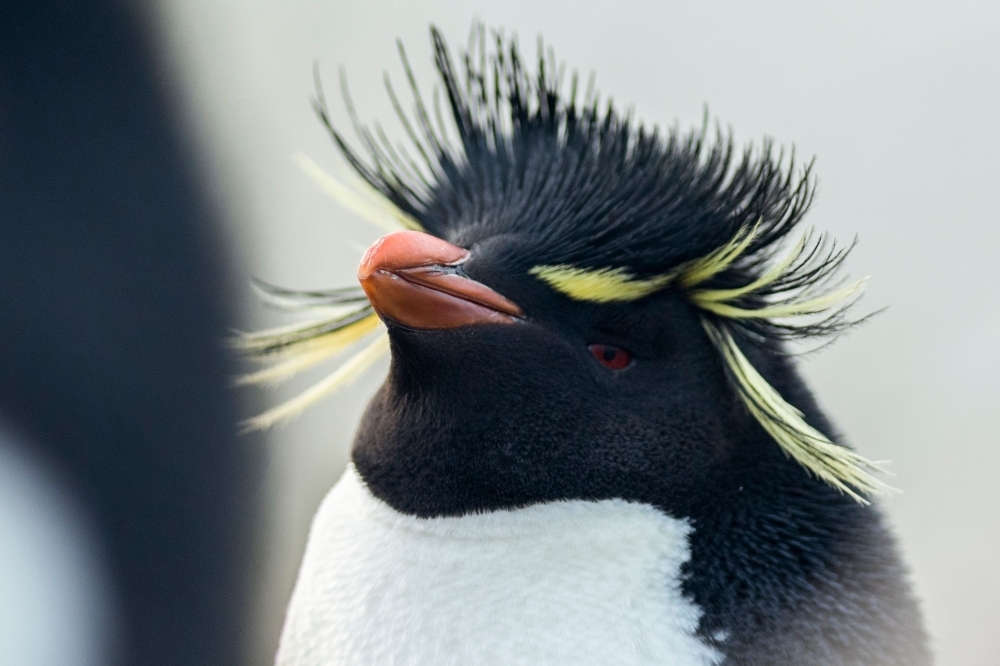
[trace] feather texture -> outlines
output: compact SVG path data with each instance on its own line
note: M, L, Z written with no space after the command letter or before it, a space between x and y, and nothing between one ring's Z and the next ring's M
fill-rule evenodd
M530 269L529 273L538 277L560 292L575 300L603 303L634 301L656 292L668 284L673 276L669 274L644 279L640 279L623 268L608 268L592 270L565 265L537 266Z
M787 340L830 336L854 324L846 315L864 287L864 279L839 287L835 277L850 249L807 231L779 260L778 252L809 207L814 189L809 165L800 170L769 144L738 156L731 139L718 131L712 143L706 126L690 133L649 131L608 104L603 111L591 84L580 101L575 73L564 96L562 67L540 49L537 74L528 73L515 41L495 32L491 41L480 26L457 68L441 35L432 28L435 59L453 126L446 127L435 90L434 125L401 45L400 52L413 100L412 116L406 112L387 76L386 88L411 145L392 144L377 124L372 130L360 123L342 78L344 101L362 149L359 153L334 126L318 76L315 109L356 176L336 178L302 155L295 157L300 167L337 201L385 230L419 229L446 239L460 234L470 239L521 235L531 239L518 258L528 273L574 300L602 303L635 301L674 288L702 311L704 326L747 410L788 454L818 478L859 501L890 488L872 475L882 468L815 430L752 366L733 338L777 344ZM337 313L290 327L241 336L237 348L272 365L241 379L245 383L276 382L339 353L372 331L378 320L358 289L294 292L267 286L261 290L270 303L300 312L341 306ZM385 346L381 336L329 377L293 400L247 423L261 429L300 410L360 373Z
M388 336L383 332L329 375L294 398L244 422L245 431L264 430L281 421L299 415L305 409L327 395L350 383L359 377L389 351Z
M886 472L878 463L869 460L846 447L837 444L805 421L801 412L783 399L752 365L739 348L729 331L706 318L703 322L706 331L724 359L741 399L753 416L775 440L782 450L821 480L863 504L869 504L866 495L885 495L895 490L873 474Z
M848 307L863 287L865 280L860 280L840 289L816 293L827 272L815 270L809 261L800 262L804 252L813 257L824 255L815 251L806 252L811 234L806 232L784 258L744 285L725 289L697 288L748 257L744 256L758 232L759 224L740 229L729 242L700 259L693 260L658 278L639 281L621 268L591 271L570 267L536 267L531 271L555 289L576 300L595 302L628 301L645 297L671 284L683 291L693 304L705 312L704 328L725 362L728 374L747 409L787 454L820 479L862 503L868 503L864 496L890 492L892 488L871 474L885 472L879 465L832 441L805 421L800 411L785 401L751 364L739 348L727 327L753 321L774 325L770 320L828 313L825 321L842 321L842 312L836 309ZM787 321L781 326L790 331L797 330L795 321ZM812 335L817 335L816 323L805 325ZM796 271L805 271L805 278L795 276ZM750 258L755 266L761 262Z

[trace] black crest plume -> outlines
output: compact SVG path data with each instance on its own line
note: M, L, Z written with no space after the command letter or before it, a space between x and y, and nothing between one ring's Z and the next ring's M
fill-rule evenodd
M598 96L591 80L581 97L578 74L571 74L566 92L565 68L540 46L536 73L526 67L516 40L475 27L458 69L439 30L430 29L441 88L434 88L431 108L426 105L401 43L399 49L414 104L408 114L386 76L386 89L410 142L393 143L378 124L368 128L358 119L345 84L344 98L362 150L355 149L335 127L318 78L314 108L347 161L361 179L358 186L398 223L456 242L501 234L524 234L533 239L529 250L511 258L513 269L528 272L574 300L600 302L637 300L662 289L677 289L701 310L706 333L717 347L736 390L751 413L787 453L822 480L864 502L863 495L886 491L889 487L870 474L880 468L811 427L752 367L737 344L763 344L772 351L783 339L827 336L850 325L844 314L862 288L862 281L838 289L836 274L849 250L807 230L779 259L785 240L811 205L814 189L810 163L801 168L770 144L736 151L732 137L717 129L710 141L707 122L693 131L648 129ZM378 322L359 289L300 293L264 286L267 297L298 309L339 305L350 311L295 327L245 336L239 343L250 354L279 364L248 377L249 382L277 379L338 353L376 328ZM324 382L296 400L261 416L251 427L263 427L295 412L366 367L383 348L373 343ZM362 194L321 173L329 190L358 212L372 211L357 203Z
M386 79L389 93L411 145L393 144L377 124L372 130L359 123L345 88L345 98L365 155L355 150L333 124L321 89L316 98L316 110L350 164L373 187L432 234L446 237L469 225L484 225L494 232L527 231L540 243L536 261L597 267L626 265L639 275L659 274L685 260L701 257L729 241L740 228L763 220L747 255L753 255L779 240L802 218L813 196L808 166L796 178L793 160L783 169L783 155L767 144L756 154L749 149L738 155L731 139L717 130L714 143L708 140L707 124L692 132L650 130L617 111L610 101L603 106L591 83L580 97L578 74L571 74L567 93L564 68L540 48L536 74L526 69L516 41L495 32L491 44L481 27L473 35L459 75L441 33L431 29L434 51L450 122L444 122L440 89L433 90L433 122L400 44L400 50L413 98L412 119Z

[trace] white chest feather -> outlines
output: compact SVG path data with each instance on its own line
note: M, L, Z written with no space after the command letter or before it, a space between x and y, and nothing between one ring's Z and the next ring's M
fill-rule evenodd
M554 502L516 510L458 517L423 519L401 514L372 496L352 466L323 502L316 517L284 627L277 659L278 666L482 665L583 665L587 664L701 666L719 663L721 656L694 635L701 611L680 592L680 567L689 558L688 522L671 518L651 506L618 500Z

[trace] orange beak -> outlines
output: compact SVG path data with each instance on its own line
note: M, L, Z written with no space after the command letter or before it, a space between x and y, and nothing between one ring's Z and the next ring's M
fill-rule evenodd
M508 324L517 322L523 313L517 305L485 285L458 274L457 267L469 257L469 251L428 234L415 231L398 231L382 237L367 250L359 265L358 278L364 291L380 317L414 330L439 330L485 323Z

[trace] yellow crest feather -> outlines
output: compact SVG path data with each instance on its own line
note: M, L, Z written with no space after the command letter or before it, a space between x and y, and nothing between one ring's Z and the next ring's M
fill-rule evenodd
M886 473L880 465L843 446L836 444L805 421L800 410L786 402L770 384L755 369L736 344L731 334L704 318L703 325L710 338L720 352L738 385L740 397L751 414L777 442L784 452L821 480L863 504L870 503L863 495L883 495L896 490L876 477L872 473Z
M599 303L626 302L638 300L661 289L671 281L673 274L666 274L646 279L638 279L623 268L584 269L565 265L539 266L534 267L528 271L548 284L554 289L575 300Z
M744 253L756 236L760 225L760 221L752 227L741 227L730 241L730 242L702 258L694 260L682 266L679 272L678 284L683 288L690 288L706 281L724 271L738 258Z
M232 342L233 347L245 355L271 365L235 379L237 384L277 383L341 353L381 327L381 321L364 298L362 307L347 306L347 315L342 314L345 307L307 306L298 309L312 309L341 313L260 332L242 335ZM387 232L403 229L424 230L421 224L397 207L367 183L354 176L344 177L353 184L346 184L322 168L304 154L298 153L293 158L296 164L328 194L348 209ZM267 429L279 421L296 416L306 408L330 393L355 380L388 351L388 337L384 330L378 337L340 365L333 373L292 399L244 422L244 431ZM307 292L288 292L279 289L280 295L312 296Z
M864 278L842 289L808 299L791 299L787 301L752 309L742 308L719 302L722 298L714 292L704 292L690 296L692 301L701 308L719 316L732 319L767 319L799 316L824 312L855 295L863 288L867 278Z
M287 339L287 329L276 329L283 332L277 334L267 331L247 336L235 344L244 351L260 354L259 359L267 362L278 361L273 366L239 377L236 381L236 385L248 385L266 383L276 383L338 354L377 329L381 324L377 315L373 313L340 329L280 346L275 349L268 348Z
M704 308L703 304L733 300L752 293L773 283L781 277L801 255L810 234L805 233L784 259L766 272L761 277L747 285L735 289L702 290L691 292L691 298L694 303Z
M306 155L297 152L292 158L302 171L319 185L322 190L348 209L387 232L397 231L399 228L422 231L422 225L390 202L383 195L361 179L351 175L344 178L353 181L353 186L346 184L324 169Z
M687 263L676 270L649 278L638 278L623 267L609 267L597 269L587 269L566 264L536 266L529 270L530 274L537 276L557 291L577 301L602 303L635 301L655 293L675 281L683 288L690 288L707 280L728 268L747 248L756 236L759 222L755 227L742 227L730 242L706 256Z
M378 316L367 306L357 313L358 318L339 325L337 320L324 319L242 335L232 342L233 347L239 351L265 361L294 356L319 349L327 350L333 355L353 344L376 329L381 324Z
M327 395L358 378L389 350L388 333L382 332L370 343L340 366L332 373L294 398L257 416L251 418L243 422L244 431L265 430L278 422L298 415L305 409Z

